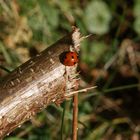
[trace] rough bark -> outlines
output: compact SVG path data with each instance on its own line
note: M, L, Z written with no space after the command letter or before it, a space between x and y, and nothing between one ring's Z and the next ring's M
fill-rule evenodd
M59 58L60 54L65 51L69 51L71 46L77 45L78 46L80 41L78 30L74 30L74 31L55 43L55 44L51 46L25 63L20 66L8 75L0 84L0 139L11 132L20 125L24 122L28 120L34 115L50 104L54 102L58 103L64 99L66 94L73 90L74 84L75 83L74 78L67 83L65 74L67 69L68 75L75 74L77 65L67 68L60 62ZM78 33L76 36L75 32Z

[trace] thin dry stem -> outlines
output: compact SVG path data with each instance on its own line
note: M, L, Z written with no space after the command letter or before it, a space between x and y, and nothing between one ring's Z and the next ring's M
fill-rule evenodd
M74 94L73 101L73 131L72 140L77 140L78 128L78 94L76 94L75 96Z
M93 87L86 88L79 90L70 92L69 94L65 95L65 97L70 97L74 95L82 92L86 92L93 89L97 88L97 86L93 86Z

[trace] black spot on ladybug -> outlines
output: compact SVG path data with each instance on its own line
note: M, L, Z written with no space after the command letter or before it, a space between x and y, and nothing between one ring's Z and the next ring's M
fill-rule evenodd
M74 59L74 56L72 56L72 59Z

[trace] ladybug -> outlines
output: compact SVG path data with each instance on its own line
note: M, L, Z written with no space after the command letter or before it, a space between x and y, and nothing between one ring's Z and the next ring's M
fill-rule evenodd
M66 51L67 52L63 52L60 56L60 61L63 65L68 66L74 66L78 61L78 54L76 52Z

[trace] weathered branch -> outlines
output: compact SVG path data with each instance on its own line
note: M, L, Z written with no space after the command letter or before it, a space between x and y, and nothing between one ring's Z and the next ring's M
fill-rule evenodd
M65 71L67 70L68 75L76 74L76 65L71 67L66 68L62 63L61 65L59 58L60 54L65 51L69 51L71 46L75 46L78 47L80 42L80 34L78 29L74 29L74 31L63 38L36 56L17 68L6 77L0 84L0 139L11 132L20 125L24 122L28 120L34 115L50 104L54 102L58 103L60 101L64 100L65 96L73 89L74 85L76 79L74 78L67 82L66 80Z

